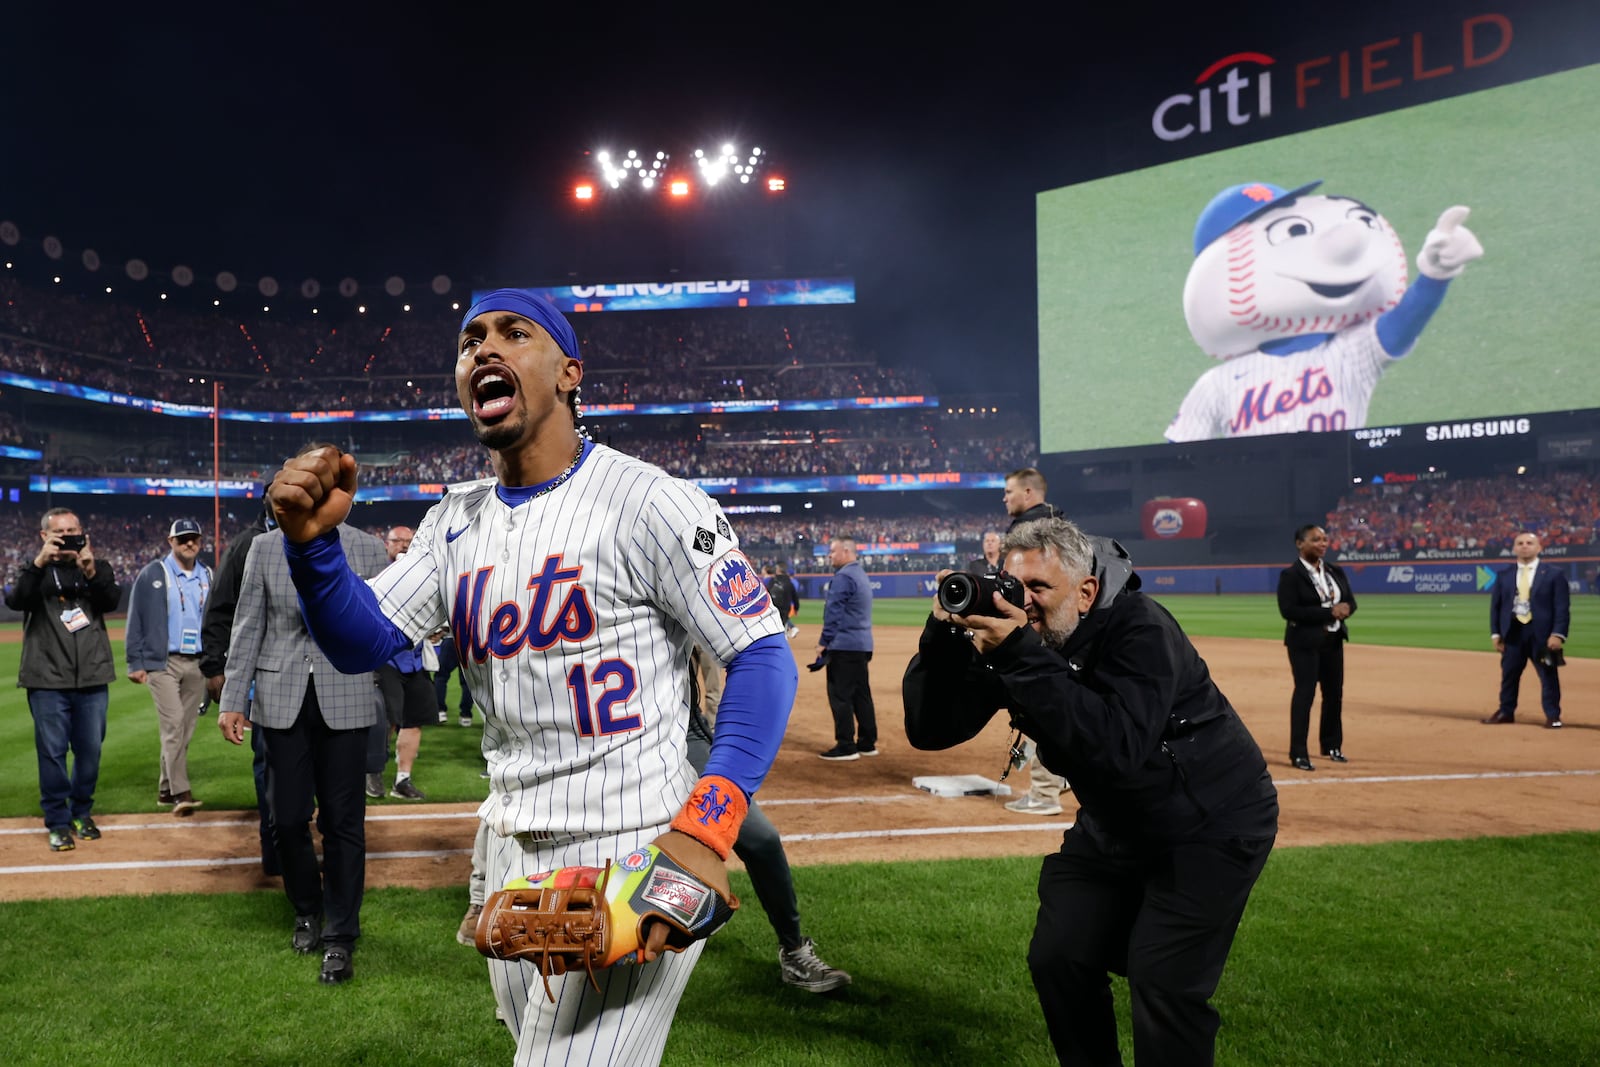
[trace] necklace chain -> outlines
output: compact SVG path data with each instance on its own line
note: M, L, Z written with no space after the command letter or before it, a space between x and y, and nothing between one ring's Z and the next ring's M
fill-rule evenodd
M536 499L553 491L565 482L574 472L583 454L586 441L581 435L579 444L571 462L565 470L543 488L534 493L529 499Z

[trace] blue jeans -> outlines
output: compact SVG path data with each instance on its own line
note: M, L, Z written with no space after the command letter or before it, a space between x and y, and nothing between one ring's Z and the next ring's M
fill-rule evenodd
M67 827L73 819L91 816L106 728L109 693L107 685L75 690L27 689L27 697L35 728L41 806L47 828ZM69 748L73 755L73 765L69 776L67 762Z

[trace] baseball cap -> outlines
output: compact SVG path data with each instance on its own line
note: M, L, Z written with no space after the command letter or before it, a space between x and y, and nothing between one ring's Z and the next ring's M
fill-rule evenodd
M173 522L167 536L172 539L192 535L197 536L203 536L203 532L198 522L192 519L180 518Z
M1252 182L1230 186L1215 196L1201 212L1194 231L1194 252L1197 257L1209 244L1236 226L1254 218L1277 204L1295 199L1323 184L1320 179L1289 190L1270 183Z
M569 322L553 304L530 289L508 289L494 290L483 295L472 304L464 315L461 326L462 331L477 316L490 311L509 311L527 318L543 327L568 357L581 361L582 355L574 332Z

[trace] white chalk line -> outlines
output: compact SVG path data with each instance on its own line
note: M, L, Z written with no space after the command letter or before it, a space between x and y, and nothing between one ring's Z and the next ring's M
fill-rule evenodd
M1073 824L1068 820L1024 825L953 826L784 834L785 842L812 842L996 833L1062 832ZM1598 776L1600 768L1543 771L1489 772L1404 776L1381 776L1274 779L1278 787L1414 783ZM82 871L139 870L172 867L194 868L255 865L260 862L257 856L205 859L47 864L0 868L0 876ZM783 799L763 803L764 807L801 804L814 805L846 803L863 804L897 802L912 799L928 799L929 794L921 791L903 795ZM115 825L114 832L143 829L206 829L216 827L258 828L257 820L174 822L167 819L157 823ZM368 852L367 860L438 859L470 854L471 849ZM477 819L475 812L368 815L369 822L439 819ZM0 829L0 834L40 834L40 829Z

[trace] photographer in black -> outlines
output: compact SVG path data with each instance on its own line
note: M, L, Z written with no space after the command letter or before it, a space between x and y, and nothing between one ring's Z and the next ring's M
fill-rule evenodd
M1210 1004L1250 892L1267 859L1277 830L1278 802L1262 753L1178 624L1161 606L1144 597L1125 551L1111 539L1086 537L1071 521L1053 518L1019 524L1005 535L1005 570L1023 586L1022 607L994 593L991 606L955 616L936 603L902 683L907 737L919 749L946 749L977 736L1000 708L1009 708L1014 726L1035 741L1044 765L1070 779L1081 807L1058 852L1044 858L1038 889L1040 905L1027 960L1059 1061L1064 1064L1120 1064L1109 972L1127 976L1131 998L1135 1060L1147 1064L1212 1064L1220 1018Z

